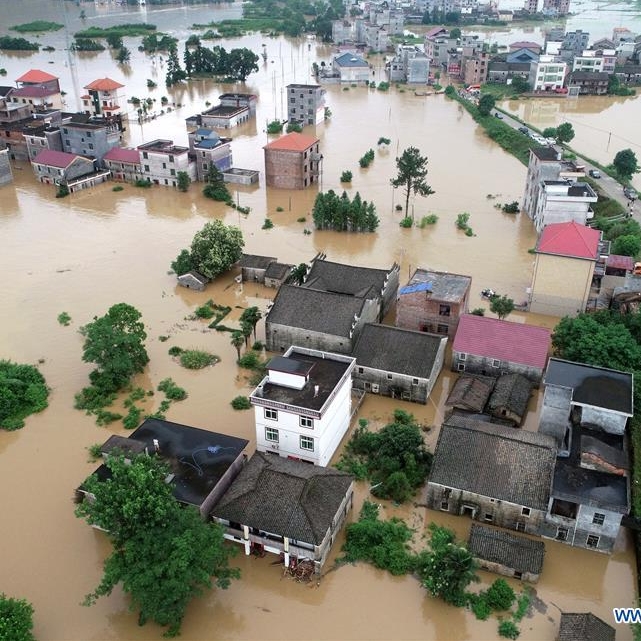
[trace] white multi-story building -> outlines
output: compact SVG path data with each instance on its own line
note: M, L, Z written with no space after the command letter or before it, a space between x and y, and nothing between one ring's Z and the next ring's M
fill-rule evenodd
M584 50L581 56L574 56L572 71L601 72L603 71L603 64L604 60L602 56L597 55L597 51L588 50Z
M138 146L143 176L155 184L177 187L177 173L184 170L192 180L196 180L196 170L195 163L189 160L189 147L175 146L172 140L157 139L151 142Z
M287 96L288 120L299 122L304 125L317 125L323 123L325 118L325 89L318 85L300 84L290 84L286 86Z
M532 61L529 78L529 82L534 91L553 91L563 87L567 69L567 64L556 60L554 56L548 55L542 55L537 62Z
M327 465L349 427L351 408L352 373L356 360L349 356L292 346L283 355L272 358L267 366L267 375L249 397L255 410L257 450L322 466Z

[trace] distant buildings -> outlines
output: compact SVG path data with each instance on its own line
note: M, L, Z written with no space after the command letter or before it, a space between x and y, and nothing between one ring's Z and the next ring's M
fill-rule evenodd
M25 105L29 105L31 112L38 110L55 109L62 109L63 105L61 92L58 77L40 70L32 69L16 80L17 89L12 90L11 95L12 102Z
M121 105L124 99L119 91L125 86L107 77L93 81L84 87L87 91L87 94L81 96L83 110L87 115L96 116L102 116L109 118L122 114Z
M325 118L325 89L317 85L299 84L291 84L286 87L288 118L289 122L297 122L303 125L317 125L322 123Z
M567 71L567 63L558 61L553 55L542 55L537 62L532 62L528 81L533 91L552 91L563 88Z

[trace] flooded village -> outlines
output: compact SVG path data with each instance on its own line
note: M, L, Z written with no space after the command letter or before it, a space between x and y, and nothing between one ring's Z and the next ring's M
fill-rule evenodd
M36 365L50 388L47 409L26 419L23 430L0 431L0 504L3 507L0 591L34 604L34 634L39 640L157 639L164 630L152 623L140 627L120 587L88 608L80 602L99 582L110 545L105 535L74 516L74 490L96 467L87 448L113 436L137 438L120 421L97 427L94 417L74 408L74 396L87 384L92 365L82 361L83 336L77 331L111 306L124 301L142 312L149 363L133 385L152 391L168 376L188 392L188 399L171 405L166 421L225 435L250 458L246 465L266 465L276 442L285 454L315 463L327 475L362 418L375 431L390 422L395 408L412 413L422 427L426 448L436 453L429 481L409 503L376 500L367 481L345 487L331 519L331 542L324 549L319 580L299 583L283 576L282 562L306 553L282 536L276 547L284 554L246 555L255 545L275 546L237 520L231 493L213 511L239 553L230 562L242 572L227 590L213 589L189 603L180 636L185 639L498 639L496 617L478 621L471 611L431 597L414 576L393 576L366 563L333 565L365 499L380 503L380 518L402 518L414 530L414 546L423 547L431 521L451 529L461 541L499 531L546 550L528 613L520 623L520 640L557 639L562 613L592 613L614 629L619 640L633 639L629 625L614 625L612 608L637 605L637 575L632 533L615 516L630 509L619 446L632 411L632 376L598 370L623 396L623 405L612 407L607 394L591 389L586 397L567 395L596 373L549 358L551 333L561 317L595 302L594 277L610 252L589 226L593 192L582 170L560 163L554 147L541 146L525 166L491 140L462 105L423 83L420 90L405 82L387 92L365 86L362 79L322 83L322 98L300 134L269 135L271 122L292 120L290 88L316 85L314 66L332 68L332 60L349 50L306 37L266 36L258 33L215 41L226 47L247 47L259 55L258 68L244 83L220 83L206 77L166 87L167 57L138 51L139 38L125 38L130 64L117 64L112 51L69 53L69 34L81 28L148 21L179 40L180 51L195 25L241 16L240 4L129 6L112 2L83 3L25 0L13 7L0 6L0 25L12 25L40 18L65 22L67 29L43 34L37 39L55 49L38 53L1 51L0 67L7 71L0 84L25 89L57 80L62 111L84 111L98 107L111 91L119 100L123 129L89 184L57 199L55 177L30 162L41 154L41 133L24 142L25 156L9 159L12 179L0 188L0 246L5 277L0 305L0 358ZM639 155L639 96L561 96L496 102L506 120L515 115L534 128L574 123L576 152L607 166L618 150L629 147ZM182 248L212 219L240 228L244 238L243 259L200 291L180 286L170 266ZM208 301L229 309L223 323L236 329L245 308L256 306L262 313L256 338L267 345L268 380L257 387L239 365L228 331L214 331L193 312ZM375 233L315 229L312 211L316 196L331 189L375 203L379 220ZM607 433L599 446L599 430L591 430L592 473L614 488L605 508L603 498L571 499L558 482L585 469L570 469L568 453L585 438L576 425L573 446L564 423L583 414L585 422ZM618 27L641 33L641 19L615 3L608 12L584 2L563 24L565 30L590 32L590 42L610 38ZM437 215L436 223L403 228L404 191L389 184L397 174L396 157L416 146L428 159L430 196L411 195L407 212L415 220ZM468 31L499 45L536 40L543 47L546 30L540 24ZM574 199L570 216L541 205L547 196L533 190L540 179L562 183L570 172ZM498 402L492 406L501 420L487 422L495 379L518 380L527 390L516 413ZM215 162L224 173L234 166L227 183L235 208L201 194L208 166ZM384 360L404 351L432 355L420 376L385 369ZM174 347L209 351L219 360L203 370L184 369L167 350ZM309 441L308 421L318 429L335 403L340 444ZM205 119L226 97L248 101L233 123ZM364 57L368 81L387 81L392 54ZM309 153L309 167L300 171L302 185L281 168L284 152ZM184 160L193 180L185 193L170 184L175 176L161 164ZM504 321L492 313L484 289L506 296L517 305ZM303 285L282 284L274 264L310 268ZM491 496L485 473L499 454L507 456ZM312 382L324 366L332 371L334 390L314 389ZM229 404L237 396L249 396L254 407L242 412ZM301 402L297 426L276 424ZM68 126L68 147L99 144L74 138L74 125ZM150 98L148 114L140 116L130 100ZM144 399L144 412L158 412L160 394ZM509 582L519 592L527 584L508 566ZM512 215L495 206L518 201L522 212ZM62 149L45 149L56 172ZM469 236L456 225L460 214L468 213ZM481 586L486 588L498 575L480 570ZM136 187L129 180L154 177L151 188ZM371 148L375 158L367 168L358 161ZM188 164L188 156L199 150L207 160ZM474 488L466 480L466 468L477 470ZM354 387L361 404L344 396ZM351 182L341 182L342 172L352 171ZM113 406L123 413L124 394Z

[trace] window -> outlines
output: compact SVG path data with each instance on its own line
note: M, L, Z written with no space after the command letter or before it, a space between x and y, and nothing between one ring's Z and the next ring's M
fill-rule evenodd
M522 507L522 511L521 512L522 516L526 516L529 517L531 513L531 509L527 507Z
M568 533L568 529L567 528L559 527L557 530L556 540L562 541L566 541L567 539Z
M520 580L522 579L522 572L514 570L514 578Z
M148 159L148 154L147 152L143 152L143 157L144 159Z
M595 535L588 535L586 542L587 547L592 548L597 548L599 543L600 537Z
M393 379L393 375L391 374L387 374L387 378L388 380L392 380Z
M90 131L86 133L87 137L92 137L92 133Z
M264 411L264 415L265 419L277 421L278 419L278 412L277 410L265 408Z
M266 427L265 430L265 438L267 441L274 442L278 442L279 440L279 432L278 430L274 428Z
M144 165L144 170L145 172L149 172L150 171L149 166L150 165Z
M64 134L68 134L68 130L67 128L63 128L63 132Z
M448 501L443 501L442 500L440 509L444 511L448 511L449 509L449 505Z
M310 451L314 451L314 440L312 437L304 436L300 436L300 449Z
M457 370L460 371L465 371L465 364L463 363L458 363L457 366Z
M500 367L500 360L496 359L492 359L492 367L496 368Z
M174 170L173 168L170 170L170 174L171 176L175 176L176 174L175 168Z
M89 143L90 144L88 146L91 151L92 149L93 151L94 147L93 143Z
M594 514L592 523L596 525L603 525L605 520L605 514L595 512Z
M364 370L363 367L358 367L358 373L362 374Z
M523 532L525 531L525 523L520 521L516 523L516 531Z
M437 327L437 333L447 335L448 333L448 326L444 324L438 324Z
M299 423L301 427L308 428L313 428L313 419L308 417L305 417L301 416L299 420Z
M460 353L458 357L459 360L462 361L466 361L467 354L465 353Z
M450 306L441 304L440 306L439 304L439 315L442 316L450 316L451 310Z
M419 379L417 378L413 378L412 380L412 384L414 385L418 385L419 383Z
M163 162L162 164L162 168L165 169L166 169L166 163Z
M493 515L490 513L485 513L484 516L484 521L489 523L493 522Z
M174 157L173 155L169 155L169 162L172 163L174 162Z

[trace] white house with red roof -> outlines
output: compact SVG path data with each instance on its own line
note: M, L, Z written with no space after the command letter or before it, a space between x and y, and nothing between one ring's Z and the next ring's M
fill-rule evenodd
M264 146L265 167L266 181L267 186L289 189L303 189L309 185L318 182L321 169L322 156L319 152L319 141L317 137L296 132L292 132L273 141Z
M41 183L60 185L89 174L93 173L95 169L93 160L79 155L54 150L44 149L30 162L38 179Z
M598 230L583 226L573 221L547 225L540 236L535 249L536 258L529 296L529 308L532 312L560 317L568 315L573 316L583 312L588 308L595 308L601 279L604 274L609 250L609 243L602 240L602 233Z
M138 149L114 147L103 156L103 161L106 167L111 171L113 179L117 181L133 182L144 178L140 156Z
M124 85L112 79L106 77L95 80L84 87L88 92L81 97L83 112L89 115L109 117L121 114L123 98L119 91Z
M505 374L521 374L537 385L541 382L547 362L551 339L551 332L548 328L468 314L461 317L452 347L452 370L496 377Z
M32 69L15 80L17 88L13 90L10 95L12 102L20 104L29 105L32 112L48 109L62 109L63 105L60 87L58 77L40 70Z

